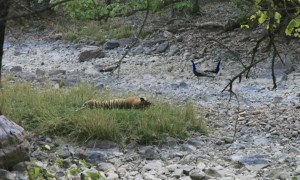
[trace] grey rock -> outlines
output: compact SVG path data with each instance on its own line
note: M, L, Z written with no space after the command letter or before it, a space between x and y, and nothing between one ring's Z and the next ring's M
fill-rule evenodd
M183 176L185 177L180 177L179 180L192 180L190 176Z
M136 47L133 51L133 54L138 55L142 54L145 50L144 49L142 46L140 46Z
M146 40L143 42L143 46L146 47L151 47L157 44L160 44L166 41L167 40L162 37L157 37L156 39L152 40Z
M196 147L193 146L188 144L184 144L180 146L182 147L180 149L183 151L187 151L191 152L196 151Z
M29 143L24 137L24 129L20 126L15 123L4 116L0 114L0 164L0 168L10 168L20 162L29 160L29 156L28 152L29 148Z
M29 161L23 161L25 162L20 162L13 166L12 170L15 171L22 173L23 172L27 171L27 166L31 164L31 162Z
M193 170L190 174L190 178L194 180L202 180L206 179L206 175L203 171L197 170Z
M254 171L262 169L268 166L269 166L269 164L268 160L267 160L265 155L256 154L254 155L246 156L242 157L239 161L241 163L249 170Z
M156 50L152 48L143 47L145 48L143 48L144 50L145 55L149 55L154 51Z
M174 44L170 46L168 55L171 56L178 52L179 50L178 46Z
M254 143L254 144L258 146L265 145L268 143L268 139L266 137L262 136L255 136L253 137Z
M65 75L66 74L66 70L53 70L49 72L48 75L51 76L61 75Z
M56 40L61 40L63 36L63 34L61 33L55 33L57 34L52 34L48 36L48 39L51 40L58 41Z
M48 154L47 153L42 151L38 149L39 150L34 151L31 155L36 159L42 161L47 159L48 158Z
M156 50L156 52L161 53L165 52L168 48L169 46L170 45L166 42L167 43L163 43L158 46Z
M138 143L135 141L134 141L130 142L130 143L126 145L125 150L129 152L136 151L138 147Z
M10 172L4 169L0 169L0 176L1 180L15 180L15 179L14 175Z
M159 151L155 148L150 148L145 151L145 156L146 160L151 160L160 159L160 155Z
M205 47L200 51L199 51L198 55L200 56L197 58L204 58L205 53L206 49L206 47Z
M66 169L70 167L71 166L70 159L64 159L62 163L64 169L65 168Z
M87 148L86 151L87 155L86 160L91 163L96 164L103 162L107 157L106 153L102 150L98 148Z
M233 138L231 137L224 137L221 139L225 141L224 142L228 144L228 143L232 143L233 142Z
M172 137L167 137L164 143L166 146L171 147L176 146L178 143L177 139L176 139Z
M183 175L183 169L174 169L176 170L172 173L171 177L179 178L180 177Z
M91 48L87 48L83 50L82 51L79 55L79 62L82 62L89 61L96 58L101 58L105 57L105 55L102 49L103 48L95 47L89 47Z
M22 67L20 66L13 66L10 70L10 72L19 73L17 72L22 72Z
M118 180L119 178L118 174L114 173L116 172L110 171L107 173L106 174L107 177L105 178L108 180Z
M181 165L183 166L178 166L178 169L182 169L184 174L187 175L189 175L190 172L195 169L195 166L185 165Z
M221 166L214 166L216 167L211 167L207 169L204 170L204 172L208 175L209 175L213 177L219 178L220 177L234 177L234 173L230 171L231 170L225 168Z
M56 179L57 178L60 178L65 176L65 172L63 171L57 171L55 174Z
M100 171L104 171L104 172L108 171L112 170L110 171L114 171L117 169L110 163L106 163L102 162L98 164L98 168Z
M96 89L103 89L105 87L104 84L100 83L97 83L95 86Z
M178 87L181 88L187 88L189 86L184 82L180 82Z
M61 152L60 150L58 156L61 158L65 159L71 156L71 154L69 150L67 149L63 149Z
M147 161L147 164L144 165L143 169L147 171L151 170L155 170L162 169L162 168L164 164L161 160L153 160L151 161Z
M114 49L120 46L120 44L118 40L109 40L103 45L104 47L104 49Z
M92 140L88 142L86 146L88 148L98 148L104 150L109 150L114 149L116 151L120 150L119 149L119 145L116 143L111 141L105 140Z

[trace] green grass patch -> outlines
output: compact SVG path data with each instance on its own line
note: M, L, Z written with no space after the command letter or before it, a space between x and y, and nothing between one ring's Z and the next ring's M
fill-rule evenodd
M132 109L128 110L120 109L85 109L77 111L85 101L91 99L106 100L116 98L107 91L103 91L96 90L93 86L83 85L62 89L54 89L49 86L34 88L28 83L16 83L12 84L3 82L3 87L0 91L0 111L6 116L22 126L27 130L39 134L51 136L63 136L75 141L84 141L92 139L105 139L114 141L121 144L135 140L143 144L148 144L161 142L165 137L169 136L177 138L186 138L191 131L206 133L203 116L198 114L195 110L192 103L188 103L180 106L170 104L160 101L154 100L150 108L143 110L138 110ZM195 112L201 118L196 118Z
M126 24L122 24L118 22L113 20L110 20L106 22L93 21L85 22L69 22L59 24L56 24L54 28L59 32L62 32L63 34L62 38L65 40L75 42L83 41L87 41L91 40L95 41L99 44L103 44L104 43L106 39L118 39L131 37L133 33L131 25ZM69 25L66 27L66 23Z

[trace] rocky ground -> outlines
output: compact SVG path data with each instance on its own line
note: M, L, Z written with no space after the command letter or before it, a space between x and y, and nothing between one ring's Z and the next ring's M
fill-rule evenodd
M195 134L183 142L170 137L165 144L157 146L142 146L132 143L122 149L112 142L104 141L96 141L84 148L62 142L50 138L36 137L32 138L32 157L35 161L37 166L44 167L58 179L77 179L88 175L87 171L94 172L99 171L109 179L224 179L289 179L293 177L300 180L300 120L298 116L300 112L300 55L299 40L291 40L288 45L284 40L278 39L276 43L286 65L275 63L278 86L277 90L272 90L270 53L259 49L258 58L267 58L266 62L260 63L251 71L250 78L234 84L234 90L238 96L240 107L235 99L228 103L229 94L220 92L227 84L230 79L241 70L241 65L228 50L215 41L210 40L204 37L212 37L239 53L241 58L247 62L251 56L251 51L262 30L243 30L237 29L230 32L225 32L218 30L201 30L190 29L177 33L164 31L159 35L148 40L144 40L131 50L122 63L119 80L116 73L104 72L99 71L119 60L122 55L126 50L126 40L119 41L121 46L111 49L103 49L104 57L79 62L80 53L89 48L87 44L74 44L60 40L60 35L56 33L45 36L44 30L38 28L23 34L21 39L10 34L5 44L5 50L3 63L4 73L8 77L12 75L16 78L26 79L36 83L52 82L57 89L61 81L66 85L74 85L80 82L94 83L98 89L105 88L120 92L131 92L152 98L160 98L181 103L191 100L205 111L209 134L205 136ZM205 13L194 22L217 21L224 24L227 19L219 19L221 14L229 15L232 8L226 1L207 5L203 9ZM215 78L196 78L191 71L191 59L195 59L199 68L208 69L215 66L217 57L222 58L221 71ZM19 179L24 179L21 167L17 166L11 174L7 173L13 179L16 174ZM83 157L94 165L88 165L78 159ZM82 173L76 173L72 176L72 169L79 168ZM237 121L237 128L236 139L232 139ZM63 160L58 163L57 156ZM214 12L209 11L214 8ZM36 148L42 146L46 148Z

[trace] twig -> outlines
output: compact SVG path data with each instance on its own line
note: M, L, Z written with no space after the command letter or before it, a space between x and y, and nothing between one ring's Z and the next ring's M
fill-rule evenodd
M118 73L117 78L119 78L120 71L121 65L122 62L125 57L136 43L137 43L138 39L138 38L140 35L142 31L142 29L143 29L149 14L149 10L150 6L149 8L150 4L149 6L149 0L147 0L147 9L145 17L137 35L135 38L135 39L124 54L123 55L120 60L116 63L117 65ZM115 64L114 62L113 64ZM114 72L113 70L112 72Z
M241 79L242 75L247 71L257 64L267 59L262 59L260 60L259 60L251 64L245 68L238 74L231 79L230 81L221 92L224 92L229 86L229 92L233 92L232 89L233 82L238 78Z
M272 60L272 77L273 85L273 89L276 89L277 88L276 79L274 67L275 63L276 52L274 48Z
M233 57L237 57L235 58L241 63L244 68L246 67L242 61L239 56L239 54L238 54L222 43L218 40L214 38L210 37L207 37L207 39L212 40L216 42L221 45L221 46L225 48L231 53L235 56Z
M256 42L256 46L253 48L252 55L250 65L254 62L255 57L259 46L260 46L261 42L263 42L268 36L269 35L265 34ZM250 77L249 76L250 70L251 68L247 71L246 78Z

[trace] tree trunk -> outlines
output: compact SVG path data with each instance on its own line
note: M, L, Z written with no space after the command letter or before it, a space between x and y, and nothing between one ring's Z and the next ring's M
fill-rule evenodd
M199 2L199 0L190 0L190 1L192 5L192 10L191 14L194 15L196 15L200 13Z
M3 18L5 19L7 17L8 13L9 10L10 0L0 0L0 86L1 86L2 80L2 64L3 52L3 48L5 36L5 34L6 20L1 20Z

